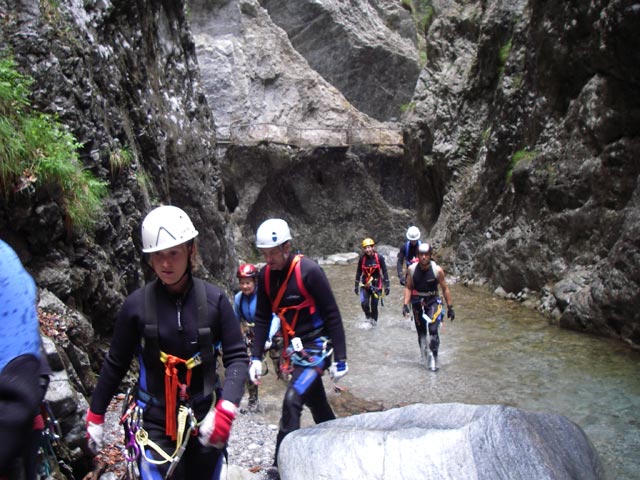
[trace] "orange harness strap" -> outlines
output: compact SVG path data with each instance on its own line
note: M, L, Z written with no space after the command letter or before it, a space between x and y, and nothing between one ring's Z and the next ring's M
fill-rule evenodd
M289 371L290 359L286 352L291 338L295 337L295 328L298 318L301 309L309 307L314 314L315 310L315 302L308 293L303 284L300 271L298 264L302 255L296 255L292 261L285 280L280 287L275 299L272 304L272 309L280 318L283 336L283 350L282 354L283 362L282 371ZM301 294L305 297L305 300L299 304L286 307L279 307L279 305L289 282L291 275L295 270L297 284ZM289 310L295 310L295 314L291 323L287 322L285 315Z
M364 255L362 261L361 265L361 269L365 277L365 281L363 283L364 286L368 287L371 280L377 269L381 271L378 253L374 252L375 265L370 266L366 265L366 255ZM382 275L378 280L378 286L375 288L381 288L382 284Z
M165 402L166 408L165 412L166 422L166 426L165 433L173 439L171 440L176 440L177 433L176 401L178 394L178 387L180 387L180 396L182 400L187 400L187 389L190 384L192 371L189 367L186 373L186 385L179 382L177 365L182 364L188 364L188 361L172 355L162 355L161 359L165 365Z

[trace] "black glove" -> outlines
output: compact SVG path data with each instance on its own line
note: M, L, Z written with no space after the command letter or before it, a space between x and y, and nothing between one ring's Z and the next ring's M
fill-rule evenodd
M384 292L386 297L387 296L388 296L390 292L390 288L389 287L385 287Z
M455 318L455 313L452 306L448 306L447 316L452 322Z
M357 295L359 295L359 286L357 283L354 288L354 293Z
M402 308L402 313L404 317L408 316L410 313L410 309L409 305L405 304L404 304Z
M406 284L406 282L404 278L400 278L400 282L401 286L405 286Z

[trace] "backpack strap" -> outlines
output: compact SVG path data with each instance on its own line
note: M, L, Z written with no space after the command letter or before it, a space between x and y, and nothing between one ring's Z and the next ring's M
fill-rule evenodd
M203 376L204 386L203 395L208 395L214 391L216 382L213 342L214 335L211 326L207 324L208 311L205 285L204 281L198 278L192 278L196 301L197 309L198 343L200 350L200 354L203 365ZM144 352L147 357L152 356L160 358L161 351L159 346L158 323L155 295L157 278L144 287L145 314L144 339L145 343Z
M144 351L148 356L153 352L157 352L158 358L160 353L158 330L157 310L156 307L155 295L157 280L156 279L144 286L144 300L145 304L144 309L145 313L144 318L145 323L144 328L144 340L145 344Z
M310 314L314 314L316 310L315 300L311 296L308 292L302 281L301 268L301 261L297 261L294 272L298 288L301 294L305 297L306 301L305 304L310 303L309 310L310 308ZM297 255L301 258L302 258L302 255Z
M211 326L208 323L208 311L206 291L204 281L198 278L193 278L197 306L198 328L198 341L203 367L203 379L204 385L203 394L206 396L212 393L215 389L216 379L214 355L214 333Z

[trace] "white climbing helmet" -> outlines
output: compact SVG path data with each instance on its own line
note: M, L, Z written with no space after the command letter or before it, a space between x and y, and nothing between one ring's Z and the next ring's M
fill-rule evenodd
M431 254L432 253L432 249L431 244L427 242L424 242L420 244L418 248L418 253L427 253Z
M417 226L413 226L409 227L406 233L406 238L411 241L415 241L419 239L421 235L420 231Z
M142 244L144 253L152 253L179 245L195 238L199 234L187 214L180 208L173 206L160 206L151 211L145 218L142 224L141 230Z
M281 219L269 219L263 222L259 227L256 234L256 244L257 248L270 248L278 246L292 239L289 227L286 221Z

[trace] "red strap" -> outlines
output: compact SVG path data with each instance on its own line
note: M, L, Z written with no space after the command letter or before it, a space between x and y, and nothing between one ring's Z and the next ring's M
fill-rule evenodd
M168 354L165 363L165 422L166 424L165 433L173 439L171 440L176 440L177 436L177 429L176 406L178 390L180 386L181 396L186 398L186 388L190 383L192 370L188 368L186 376L186 384L179 383L177 365L186 363L186 361L178 357Z
M366 287L367 284L375 272L375 271L380 269L379 258L377 252L374 252L376 265L370 266L366 266L366 259L367 255L363 255L361 269L365 275L365 281L363 282ZM377 288L380 288L382 283L382 279L380 276Z

